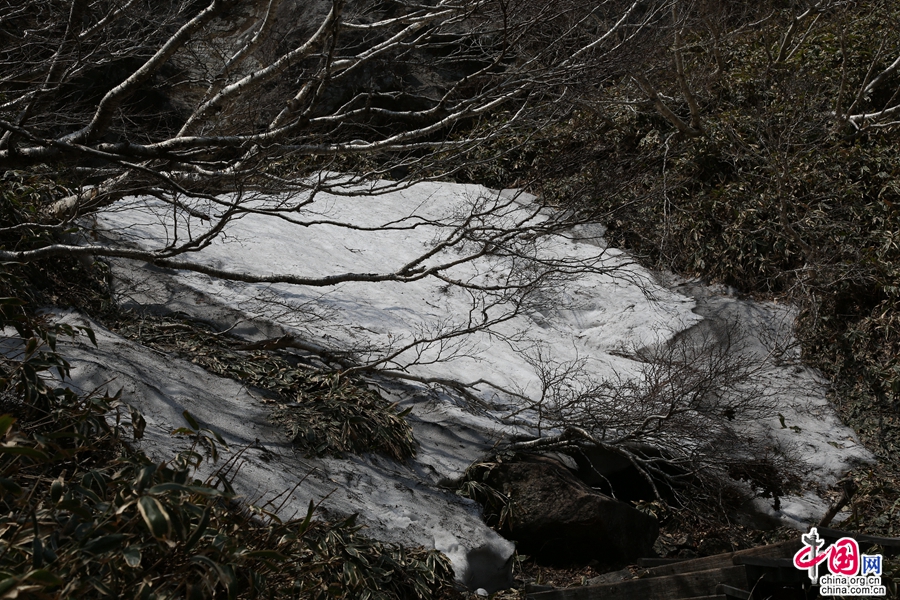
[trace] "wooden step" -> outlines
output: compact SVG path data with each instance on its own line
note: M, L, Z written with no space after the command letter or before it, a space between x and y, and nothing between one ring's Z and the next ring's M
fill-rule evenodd
M751 593L745 589L723 584L718 584L715 592L728 600L751 600Z
M824 527L818 527L817 531L819 535L829 541L833 541L845 537L849 537L854 539L858 542L862 549L870 548L871 546L878 545L886 549L896 550L900 550L900 538L885 537L875 536Z
M523 587L527 597L534 593L541 592L551 591L557 589L554 586L528 583Z
M588 600L677 599L701 597L710 594L720 583L741 589L747 585L746 571L744 566L730 565L726 567L682 573L665 576L648 577L615 583L569 588L526 594L526 600Z
M802 586L809 583L807 572L796 568L791 558L776 558L752 556L739 556L734 558L734 563L744 565L747 571L748 581L752 583L758 580L762 580L767 584L787 585L793 587Z
M742 557L791 558L801 546L801 541L797 539L739 551L699 558L682 561L670 564L657 566L639 571L639 577L658 577L731 566L735 564L735 558Z
M650 557L646 558L638 558L637 562L637 566L643 568L650 568L684 562L693 559L687 558L665 558Z

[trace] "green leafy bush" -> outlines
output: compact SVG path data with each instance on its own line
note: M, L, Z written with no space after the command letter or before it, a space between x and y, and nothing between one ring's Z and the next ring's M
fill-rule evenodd
M507 531L516 509L515 501L491 483L491 473L501 462L517 460L516 453L501 453L476 462L468 467L457 486L456 495L473 500L482 505L482 514L486 524L499 531Z
M297 446L312 455L340 455L345 452L377 452L398 460L412 456L415 452L416 442L404 412L399 412L374 391L365 387L361 382L333 373L322 372L299 363L296 357L274 350L242 349L246 344L240 340L218 334L199 322L173 317L145 317L138 320L123 319L112 324L118 332L143 344L168 352L174 352L216 374L234 379L268 393L272 420L284 428Z
M0 249L22 251L31 250L54 243L72 241L67 236L76 234L77 229L72 222L59 222L46 213L51 203L69 192L61 182L64 174L42 165L28 171L7 170L0 173ZM0 266L4 276L0 278L0 296L14 296L38 305L53 305L63 307L74 307L96 315L109 310L106 264L98 261L91 264L74 257L62 257L43 259L28 264L6 263Z

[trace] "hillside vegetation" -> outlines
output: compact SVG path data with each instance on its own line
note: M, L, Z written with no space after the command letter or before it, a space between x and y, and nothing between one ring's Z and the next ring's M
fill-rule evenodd
M626 66L618 78L583 88L567 119L553 128L508 141L504 160L467 172L479 181L526 181L550 203L592 209L607 225L610 244L637 252L648 265L732 286L743 294L793 303L801 309L797 331L804 359L833 378L833 403L871 451L885 462L878 473L856 473L857 511L869 514L858 526L900 536L895 465L900 455L900 212L900 122L896 108L900 102L900 9L894 2L869 1L845 3L763 3L747 9L714 2L696 3L669 32L670 45Z

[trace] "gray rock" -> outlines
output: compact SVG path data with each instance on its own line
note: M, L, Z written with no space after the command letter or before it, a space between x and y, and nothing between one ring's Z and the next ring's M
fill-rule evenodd
M653 555L652 546L658 535L658 522L651 516L641 512L629 505L594 491L579 480L559 462L543 456L526 456L516 461L500 463L490 471L489 483L506 494L514 503L511 517L503 533L517 542L519 551L550 563L585 563L591 560L612 564L628 563L639 557Z

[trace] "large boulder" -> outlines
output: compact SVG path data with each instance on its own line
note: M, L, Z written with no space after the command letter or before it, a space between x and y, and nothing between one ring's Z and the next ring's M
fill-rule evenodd
M512 501L511 514L502 527L504 535L517 542L519 551L549 564L584 563L594 560L610 564L628 563L640 557L653 555L652 546L658 535L658 524L655 518L625 503L595 491L579 480L560 462L547 457L528 455L513 461L496 463L490 471L486 483L505 494Z

